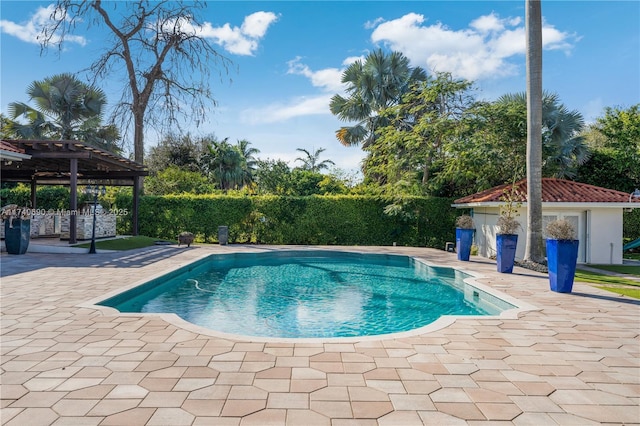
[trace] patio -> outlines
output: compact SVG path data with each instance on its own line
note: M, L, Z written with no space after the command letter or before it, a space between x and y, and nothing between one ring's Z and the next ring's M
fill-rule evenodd
M294 342L224 337L159 315L115 314L88 307L87 302L129 285L144 281L210 253L288 249L294 247L252 246L158 246L133 251L95 254L28 253L20 256L1 254L2 297L1 302L1 424L6 425L333 425L415 425L498 424L539 425L640 424L640 302L576 282L573 294L550 293L547 276L516 267L512 275L496 273L494 261L474 256L471 262L458 262L454 254L432 249L395 247L326 247L332 249L408 254L443 266L453 266L482 274L481 283L538 308L515 319L479 318L457 319L452 325L423 334L394 338Z

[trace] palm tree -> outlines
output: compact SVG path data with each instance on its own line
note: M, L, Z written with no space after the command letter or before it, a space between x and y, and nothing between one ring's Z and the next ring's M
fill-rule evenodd
M299 161L303 163L301 169L310 171L318 173L321 171L329 168L329 165L335 165L334 161L328 160L319 161L320 154L326 150L323 148L316 149L313 154L305 149L297 148L297 151L304 153L307 157L299 157L294 160Z
M252 184L254 180L253 174L257 168L258 162L258 159L254 156L260 152L257 148L252 148L248 146L252 143L244 139L237 142L236 147L240 154L243 160L243 168L242 186L247 186Z
M73 74L65 73L49 77L41 81L33 81L26 91L32 101L36 104L34 108L23 102L11 102L8 109L11 120L22 118L26 119L26 125L16 121L11 121L11 126L18 137L28 139L47 139L82 140L102 148L119 151L115 143L120 137L118 129L114 126L101 126L103 110L106 104L106 96L102 90L88 85L78 80Z
M343 121L358 122L353 126L345 126L336 131L336 137L344 146L352 146L362 143L363 148L369 146L375 138L375 130L385 122L379 115L381 110L399 103L403 94L407 92L412 84L419 81L426 81L427 77L426 72L420 67L410 67L408 58L399 52L392 52L388 54L379 49L367 55L364 61L359 60L353 63L344 71L341 82L347 85L346 90L348 97L344 97L338 94L333 96L330 103L331 112Z
M237 189L242 186L243 176L243 158L238 148L233 146L228 143L228 137L221 141L212 141L208 147L208 153L205 155L204 162L209 173L218 186L225 191L232 189Z
M524 259L529 261L540 262L544 260L542 241L542 91L542 29L540 0L525 0L526 16L526 76L527 98L527 201L528 227Z
M567 177L574 177L578 166L583 164L588 160L590 153L589 149L581 133L584 127L584 119L578 110L569 111L565 105L561 103L557 94L553 93L543 92L542 101L541 128L541 159L542 175L562 178ZM526 108L527 98L526 93L507 94L500 97L495 103L505 106L514 105L520 110Z

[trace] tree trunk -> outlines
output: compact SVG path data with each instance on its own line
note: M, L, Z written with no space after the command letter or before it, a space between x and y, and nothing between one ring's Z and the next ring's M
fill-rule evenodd
M134 159L137 163L144 164L144 112L132 111L134 115ZM134 183L133 189L134 193L133 196L135 200L144 193L144 176L139 176L134 178L137 182ZM135 235L137 235L138 230L137 221L137 210L134 218L133 229Z
M428 159L427 160L425 163L423 168L422 185L426 185L429 179L430 171L430 166L429 168L430 162L432 160Z
M144 114L137 111L132 111L134 116L134 160L142 165L144 162Z
M542 41L541 4L540 0L525 0L526 12L526 63L527 107L527 186L528 228L524 260L539 262L544 260L543 252L542 225Z

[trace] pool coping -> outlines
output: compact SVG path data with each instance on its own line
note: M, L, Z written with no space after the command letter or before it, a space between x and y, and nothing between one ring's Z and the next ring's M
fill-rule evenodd
M436 264L419 256L397 253L391 255L405 256L432 267L445 267L460 271L470 276L463 280L465 283L514 306L513 308L502 311L499 315L443 315L436 320L424 326L414 329L400 332L365 336L321 338L323 337L299 338L269 337L238 334L224 332L197 325L186 320L174 313L133 313L121 312L115 308L101 305L99 303L169 274L187 266L195 264L211 256L220 255L220 253L205 253L187 263L173 266L146 278L76 305L77 307L100 311L104 315L117 315L125 317L153 317L161 319L181 329L206 336L234 340L267 343L308 343L312 344L333 343L351 343L404 338L427 334L441 330L454 324L457 320L466 319L517 319L521 315L528 312L541 310L540 308L502 292L490 286L482 284L479 280L488 277L459 265L448 265ZM373 254L369 251L354 249L349 247L321 248L314 246L286 246L282 247L271 247L270 251L320 251L343 252L362 254ZM242 253L265 253L264 249L257 246L255 251L247 251Z

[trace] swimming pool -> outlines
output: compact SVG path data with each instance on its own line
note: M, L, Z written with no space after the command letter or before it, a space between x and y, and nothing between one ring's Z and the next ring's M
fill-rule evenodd
M298 338L373 336L401 332L423 327L444 315L497 315L513 305L464 282L468 275L451 268L430 266L409 256L306 250L211 255L199 261L100 302L100 305L112 307L122 312L141 313L174 313L191 323L217 331L248 336Z

